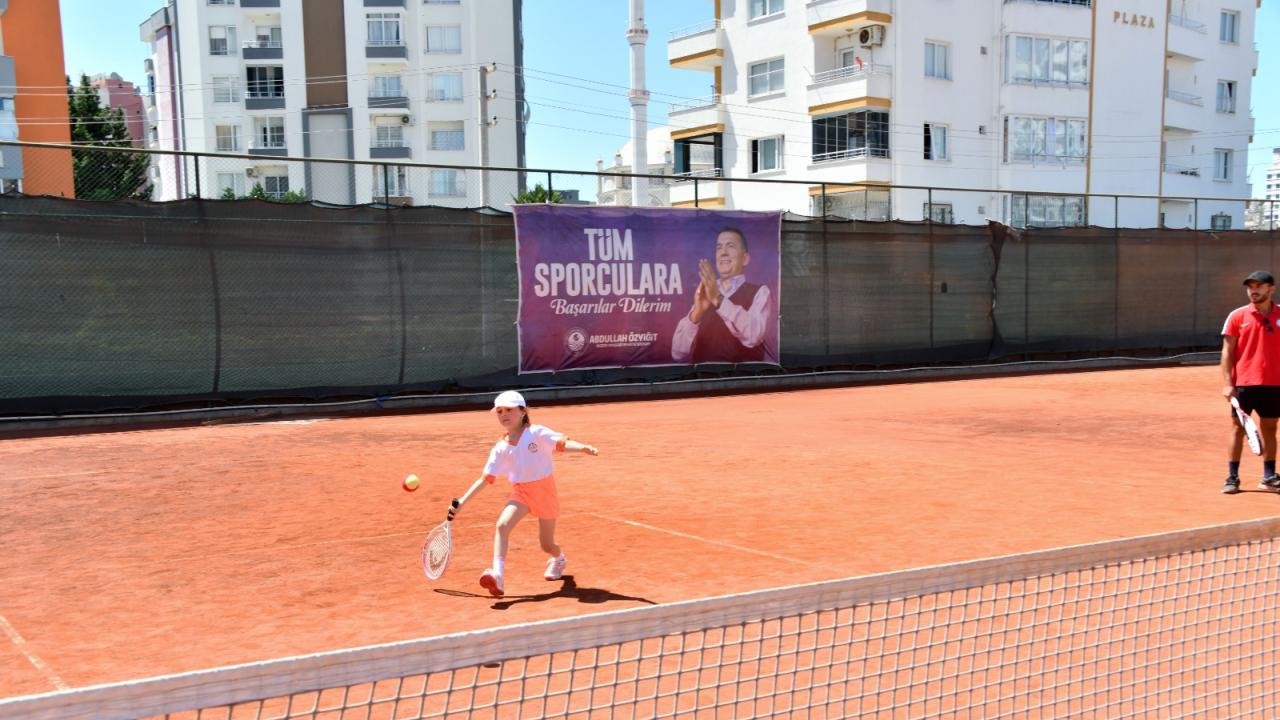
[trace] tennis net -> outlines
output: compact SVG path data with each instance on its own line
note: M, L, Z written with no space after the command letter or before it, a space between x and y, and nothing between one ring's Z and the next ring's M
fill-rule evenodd
M0 718L368 718L758 718L999 718L1280 717L1280 695L1272 687L1280 640L1280 517L1079 546L389 644L0 701Z

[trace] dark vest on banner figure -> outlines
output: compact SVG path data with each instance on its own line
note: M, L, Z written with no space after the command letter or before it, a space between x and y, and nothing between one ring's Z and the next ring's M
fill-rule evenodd
M734 336L718 313L713 310L706 313L698 325L698 329L693 345L690 359L692 363L721 362L737 363L744 362L761 362L765 355L764 341L753 348L746 347ZM745 310L749 310L761 285L744 282L740 288L731 296L724 298L721 302L731 302Z

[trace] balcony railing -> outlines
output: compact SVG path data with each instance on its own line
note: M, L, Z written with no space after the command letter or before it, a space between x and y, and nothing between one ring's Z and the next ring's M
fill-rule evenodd
M1200 169L1193 167L1176 165L1168 163L1163 163L1163 171L1166 173L1194 177L1200 177Z
M723 172L722 168L707 168L677 173L673 174L674 181L678 182L690 180L696 178L718 178L722 176Z
M405 97L402 87L390 87L376 88L371 88L368 96L370 99L389 98L394 98Z
M435 89L429 90L425 98L426 102L460 102L462 99L460 94L456 94L444 90Z
M1091 7L1093 0L1004 0L1004 4L1008 4L1018 2L1032 2L1050 4L1065 5L1081 7Z
M891 66L880 64L866 64L856 65L838 68L817 73L812 76L813 85L829 84L872 74L891 74Z
M242 47L246 49L278 49L282 48L282 41L264 40L249 40L243 42Z
M375 139L373 142L372 147L379 148L400 148L407 147L403 139L387 139Z
M675 40L707 32L722 27L720 19L711 19L691 25L675 29L671 32L670 39Z
M1193 31L1203 34L1207 34L1207 27L1205 24L1182 15L1175 15L1171 14L1169 17L1170 24L1180 26Z
M370 39L366 42L368 47L400 47L405 45L404 39L382 39L380 40Z
M860 147L843 150L813 154L813 163L830 162L849 159L868 158L889 158L889 152L888 148L879 148Z
M1201 96L1196 95L1171 89L1166 89L1166 97L1172 100L1191 105L1198 106L1203 106L1203 100Z
M722 102L722 95L715 94L708 97L691 99L685 99L671 103L670 109L670 113L674 113L704 108L712 107Z

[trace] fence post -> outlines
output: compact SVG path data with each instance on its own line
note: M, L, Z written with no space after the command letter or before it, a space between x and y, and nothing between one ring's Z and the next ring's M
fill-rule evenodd
M1275 229L1275 201L1268 201L1269 207L1269 229L1274 232Z
M385 162L382 166L384 185L384 203L389 209L390 203L389 199L390 195L389 192L390 188L389 181L389 167Z
M1113 196L1113 228L1119 229L1119 223L1118 216L1119 214L1118 209L1120 196L1116 195L1117 196Z
M198 155L193 156L194 162L195 190L195 195L197 199L202 198L201 185L201 177L199 164L200 156Z
M694 190L694 206L695 208L699 207L699 193L698 180L697 176L693 176ZM634 182L633 187L634 189Z
M1193 231L1198 231L1198 197L1193 199Z
M821 184L822 238L822 304L824 316L824 354L829 361L831 350L831 309L829 281L830 277L829 266L829 244L827 218L827 198L826 183Z
M553 191L552 174L549 170L546 174L547 176L547 201L551 203ZM633 185L634 188L634 182Z
M931 223L933 222L932 215L933 204L932 199L932 186L927 191L926 220ZM929 233L933 233L931 229Z

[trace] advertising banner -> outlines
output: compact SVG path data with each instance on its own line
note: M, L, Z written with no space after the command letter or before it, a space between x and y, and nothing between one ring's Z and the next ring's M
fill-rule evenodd
M521 372L717 363L778 363L781 213L687 209L544 205L517 205L514 209L520 286L518 328Z

